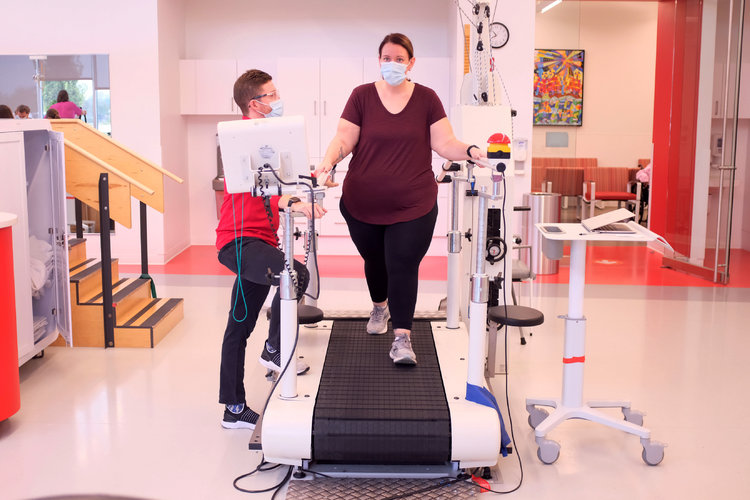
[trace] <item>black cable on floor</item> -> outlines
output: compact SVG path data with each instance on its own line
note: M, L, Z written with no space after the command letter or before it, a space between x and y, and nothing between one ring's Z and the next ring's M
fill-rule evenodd
M464 482L471 479L471 476L467 474L460 474L455 478L446 477L441 479L442 482L417 490L396 495L384 498L383 500L396 500L431 491L441 488Z

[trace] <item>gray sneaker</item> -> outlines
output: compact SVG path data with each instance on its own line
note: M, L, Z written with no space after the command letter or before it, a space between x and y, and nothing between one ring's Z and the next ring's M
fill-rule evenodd
M389 353L391 358L395 364L413 365L417 365L416 356L411 345L410 337L406 335L396 336Z
M370 318L367 324L367 333L375 335L384 334L388 331L388 323L390 316L388 305L384 306L385 307L374 306L370 314Z

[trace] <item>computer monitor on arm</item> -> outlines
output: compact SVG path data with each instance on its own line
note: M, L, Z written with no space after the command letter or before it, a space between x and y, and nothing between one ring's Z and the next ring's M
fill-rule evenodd
M218 122L218 134L227 192L232 194L248 192L255 196L265 196L297 193L299 183L311 185L310 177L311 173L308 159L304 116L288 116L269 118Z

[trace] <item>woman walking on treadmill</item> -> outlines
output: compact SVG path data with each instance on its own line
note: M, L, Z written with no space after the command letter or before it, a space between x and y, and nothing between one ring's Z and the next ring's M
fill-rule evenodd
M353 154L344 182L340 210L347 223L351 237L364 261L366 279L373 306L367 328L368 334L385 334L391 318L395 338L390 351L394 363L414 365L417 361L410 339L418 288L418 272L420 263L429 248L437 216L437 187L431 167L432 150L447 159L460 160L487 158L476 145L468 145L456 139L441 102L433 90L409 80L407 74L415 64L412 42L404 34L392 33L385 37L378 48L382 80L356 87L351 94L340 119L336 133L316 171L317 175L329 171L349 154Z

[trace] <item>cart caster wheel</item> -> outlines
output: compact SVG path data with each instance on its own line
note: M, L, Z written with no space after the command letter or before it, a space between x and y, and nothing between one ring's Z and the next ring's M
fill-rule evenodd
M537 450L537 455L540 461L548 465L553 463L559 458L560 450L560 444L554 441L545 439L541 441Z
M549 412L545 409L534 407L532 407L533 409L529 411L528 424L534 429L544 420L546 419L549 414Z
M651 442L643 446L642 457L645 463L649 465L654 466L658 465L663 460L664 456L664 449L665 445L663 443L655 442Z
M622 408L622 412L626 421L634 424L639 426L643 426L643 421L644 413L639 411L626 408Z
M523 336L520 340L520 344L522 345L526 345L526 343L527 343L525 338Z

